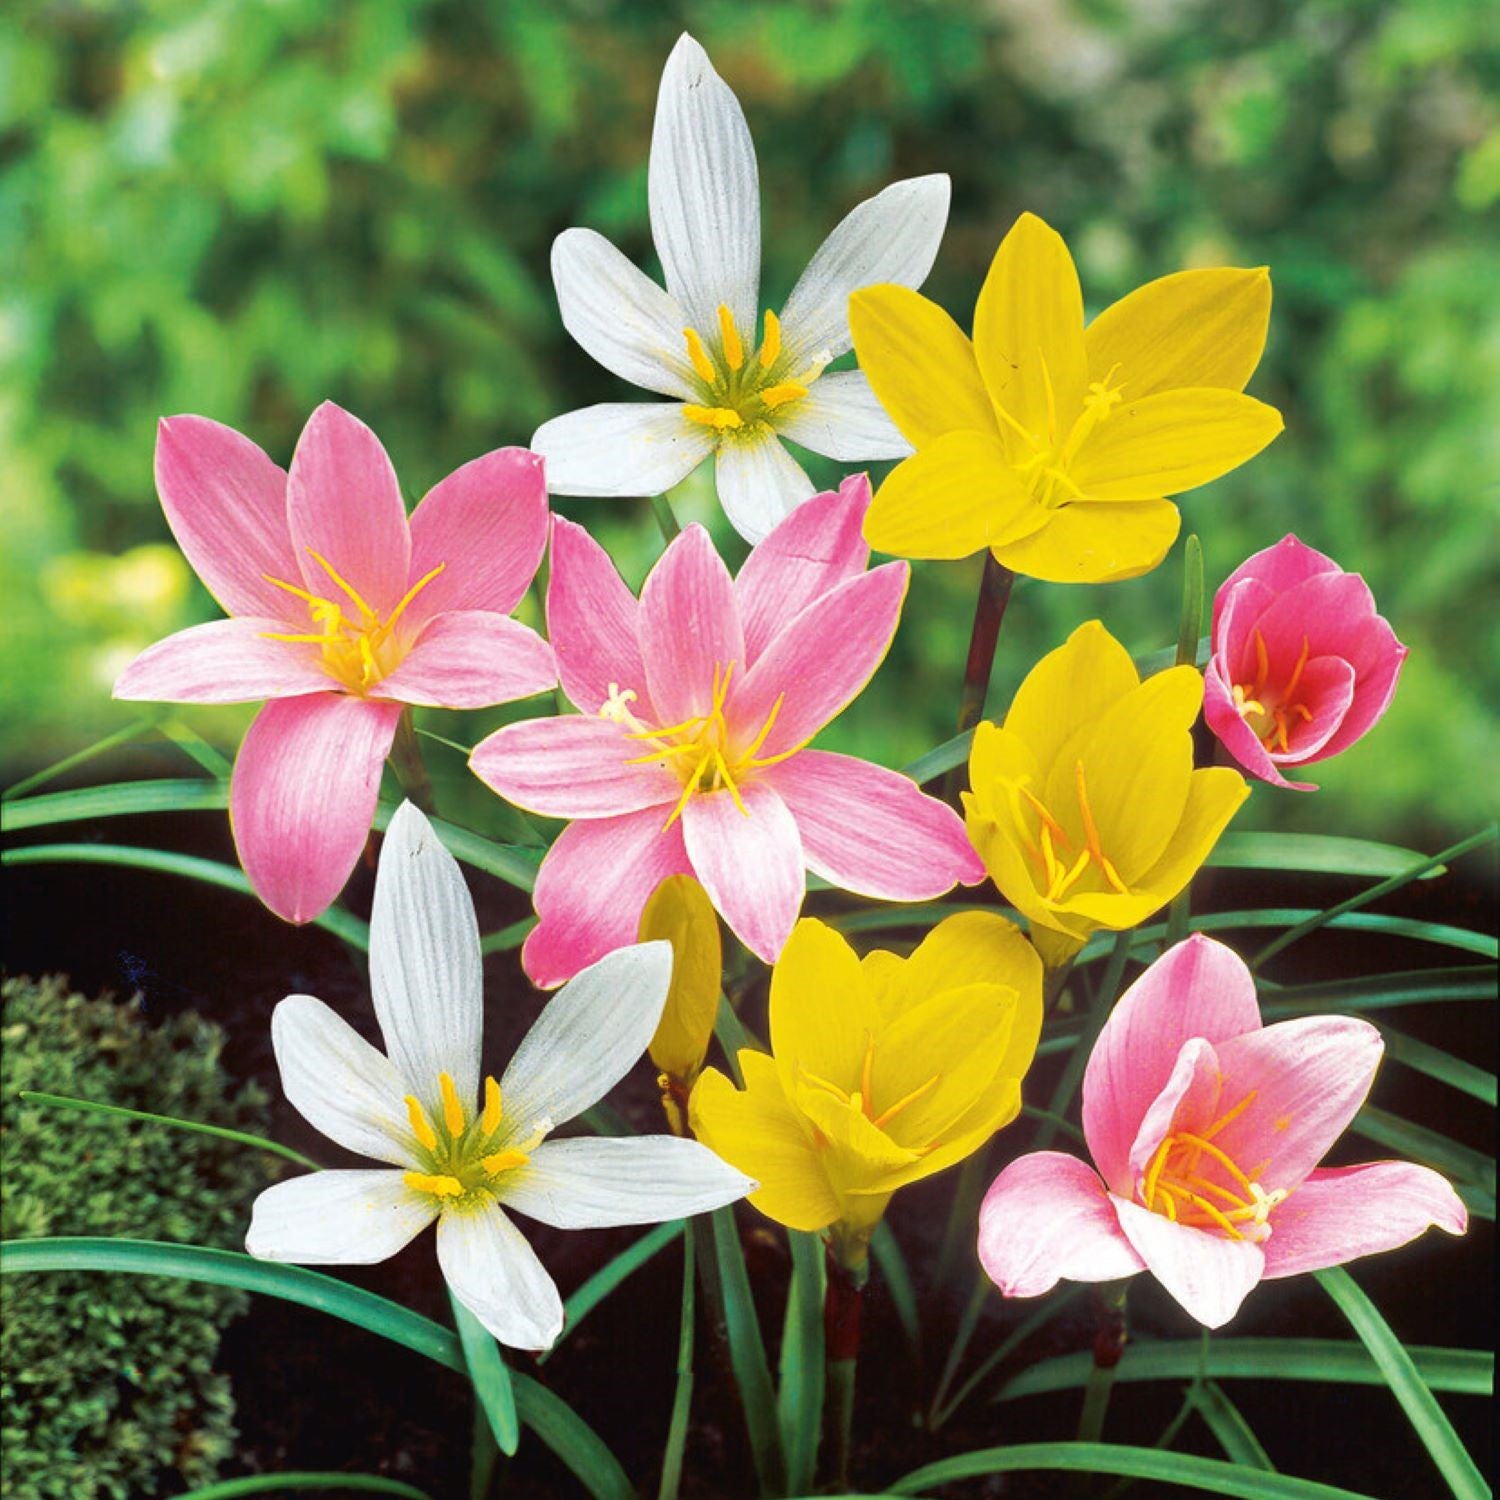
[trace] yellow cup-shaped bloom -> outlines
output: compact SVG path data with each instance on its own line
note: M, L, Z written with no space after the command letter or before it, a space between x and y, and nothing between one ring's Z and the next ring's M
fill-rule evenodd
M691 1096L692 1129L701 1141L762 1184L749 1200L770 1218L801 1231L829 1229L859 1258L893 1191L962 1160L1019 1113L1021 1079L1032 1061L1041 1025L1041 962L1018 928L999 915L975 910L940 922L907 960L880 950L859 959L843 936L815 919L800 920L773 971L770 996L771 1055L747 1049L738 1053L744 1090L713 1068L705 1070Z
M648 1049L652 1062L668 1079L690 1084L701 1067L713 1031L722 980L722 949L717 917L705 890L693 877L679 874L667 877L656 888L642 912L638 940L664 939L671 943L673 955L672 979L662 1016Z
M886 285L863 288L850 298L850 323L859 362L893 421L918 451L895 468L876 495L863 528L868 542L884 551L913 558L959 558L989 547L998 561L1018 573L1054 581L1098 582L1133 577L1156 567L1176 537L1181 517L1166 497L1202 485L1249 460L1277 435L1283 424L1276 410L1242 393L1264 347L1272 293L1266 268L1193 270L1162 277L1126 296L1085 327L1080 282L1065 243L1039 217L1024 213L1001 243L977 301L972 342L940 307L908 288Z
M1090 621L1034 667L1016 693L1002 728L987 722L977 726L969 763L971 791L962 796L969 835L1000 891L1031 923L1032 935L1050 966L1071 958L1093 930L1132 927L1175 897L1194 875L1249 790L1244 778L1230 768L1193 769L1191 727L1200 710L1204 683L1195 668L1179 665L1142 682L1127 652L1098 621Z

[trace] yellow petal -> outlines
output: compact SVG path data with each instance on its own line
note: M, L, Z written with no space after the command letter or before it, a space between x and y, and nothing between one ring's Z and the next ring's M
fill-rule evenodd
M1087 383L1081 292L1074 263L1061 237L1039 218L1029 213L1020 216L999 247L977 301L974 325L974 342L979 366L992 400L1031 433L1049 445L1060 444L1081 410Z
M1039 870L1023 846L1012 820L1002 824L979 815L973 795L966 793L962 795L967 833L995 885L1008 902L1032 922L1054 922L1058 920L1044 897Z
M1161 858L1141 883L1157 897L1159 905L1164 905L1179 893L1206 859L1231 818L1249 795L1250 788L1244 777L1231 768L1217 767L1194 771L1182 818Z
M901 462L880 486L866 515L863 534L872 547L897 556L931 559L956 559L1024 535L1046 523L1049 513L1032 499L1018 477L999 438L991 432L951 431Z
M861 968L866 982L867 992L882 1018L882 1024L888 1024L905 1005L904 976L907 962L892 952L876 949L865 954L861 960Z
M672 875L662 881L645 904L639 927L639 941L665 939L672 945L673 961L671 984L658 1028L648 1048L656 1068L680 1079L691 1079L702 1065L716 1017L722 976L721 938L715 911L703 887L689 875Z
M804 1084L798 1087L793 1096L796 1106L823 1134L827 1141L828 1167L832 1179L842 1192L856 1185L867 1186L877 1182L883 1173L905 1166L917 1159L918 1153L899 1145L855 1108L812 1086Z
M1045 783L1064 745L1139 687L1140 678L1128 652L1097 619L1077 627L1064 644L1046 655L1032 668L1018 688L1004 722L1005 733L1018 737L1032 753L1041 780L1031 788L1037 796L1045 796Z
M963 429L994 432L996 423L970 340L942 307L907 287L877 284L855 292L849 299L849 323L859 364L896 427L918 449L948 432Z
M1137 289L1104 310L1084 332L1091 380L1109 380L1129 401L1161 391L1193 387L1215 387L1240 392L1258 364L1264 348L1271 306L1271 283L1267 268L1242 269L1228 267L1185 271L1162 277Z
M1161 392L1136 400L1127 398L1088 435L1069 467L1069 476L1088 500L1099 502L1137 502L1181 493L1206 483L1245 463L1274 439L1284 426L1276 409L1238 392L1204 387Z
M1036 922L1031 923L1030 937L1046 969L1055 970L1069 965L1086 943L1088 934L1096 925L1108 925L1081 921L1075 917L1078 927L1077 932ZM1122 925L1134 925L1128 922Z
M987 982L1005 984L1017 992L1023 1005L1032 992L1040 1005L1041 967L1031 946L1017 925L998 913L976 910L947 917L931 930L902 966L902 983L908 1005L962 985Z
M1021 1100L1021 1088L1016 1078L997 1073L990 1087L969 1112L952 1126L942 1142L919 1161L889 1174L880 1183L880 1189L887 1192L937 1173L965 1159L1018 1116Z
M1095 583L1118 581L1139 576L1155 568L1173 545L1180 525L1178 508L1162 498L1131 504L1070 504L1052 512L1047 525L1033 535L992 549L997 560L1019 574L1054 582Z
M1015 733L983 720L975 729L968 765L969 782L978 813L983 817L1011 824L1016 800L1011 789L1017 785L1039 785L1044 774L1031 748Z

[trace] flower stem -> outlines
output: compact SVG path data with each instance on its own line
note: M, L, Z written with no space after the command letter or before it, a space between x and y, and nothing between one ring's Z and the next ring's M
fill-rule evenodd
M1080 1442L1097 1442L1101 1440L1117 1367L1127 1342L1125 1310L1129 1282L1121 1280L1101 1284L1096 1293L1100 1319L1093 1349L1093 1366L1086 1388L1077 1435Z
M824 1307L824 1325L827 1366L827 1405L830 1448L833 1457L835 1488L849 1490L856 1366L860 1344L863 1287L868 1275L868 1260L852 1267L845 1265L830 1245L827 1261L827 1277Z
M405 707L400 716L390 754L390 761L405 796L426 815L436 815L436 803L431 782L421 752L414 727L411 707Z
M1196 667L1204 601L1204 568L1202 547L1196 534L1190 534L1186 540L1184 554L1184 577L1180 620L1175 665ZM1192 884L1191 879L1170 904L1165 942L1166 947L1174 946L1187 936L1191 918ZM1199 734L1195 733L1195 760L1203 752ZM1194 729L1206 731L1206 723L1201 719Z
M994 661L998 636L1016 575L986 550L965 667L957 725L960 733L972 728L982 716ZM964 767L955 767L948 776L944 789L949 800L956 798L964 773Z
M651 498L652 509L664 542L669 543L680 533L681 528L665 495L656 495Z

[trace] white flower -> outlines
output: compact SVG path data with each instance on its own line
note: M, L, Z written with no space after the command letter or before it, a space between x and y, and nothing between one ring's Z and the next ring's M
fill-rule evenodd
M479 1078L482 1013L480 942L472 904L457 865L417 808L404 803L391 821L380 858L371 924L370 972L375 1011L389 1055L377 1051L321 1001L303 994L284 998L272 1016L272 1038L286 1097L327 1137L352 1151L392 1164L392 1170L324 1170L274 1185L256 1199L245 1248L258 1258L313 1264L369 1264L393 1255L436 1218L438 1262L453 1292L502 1343L525 1350L549 1348L563 1328L563 1309L557 1287L501 1204L555 1227L571 1229L651 1223L706 1211L739 1199L756 1185L697 1142L666 1136L548 1140L551 1133L599 1100L642 1055L659 1021L671 975L671 945L658 941L620 949L581 972L550 1000L499 1080Z
M877 282L919 287L932 265L946 223L951 185L945 173L898 181L852 210L818 249L778 316L768 309L756 344L761 222L757 163L741 105L695 40L684 33L666 63L659 92L649 166L649 220L668 289L663 291L601 236L587 229L569 228L554 242L552 268L563 322L576 341L605 368L633 384L675 398L671 404L606 403L565 414L542 425L530 445L544 456L552 493L583 496L645 495L666 491L714 451L719 498L734 527L752 543L761 540L790 510L813 493L813 485L777 435L845 462L905 456L911 452L859 371L823 374L824 367L852 346L846 309L850 293Z

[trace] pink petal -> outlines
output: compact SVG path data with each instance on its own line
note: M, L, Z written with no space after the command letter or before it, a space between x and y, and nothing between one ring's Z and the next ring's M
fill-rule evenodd
M1331 656L1314 656L1305 663L1294 699L1306 708L1312 717L1307 721L1294 712L1287 720L1288 740L1287 750L1278 749L1270 753L1283 765L1297 765L1324 758L1326 745L1345 719L1354 700L1356 688L1354 669L1343 658Z
M611 696L613 687L637 694L633 710L641 719L654 721L637 635L639 606L602 547L581 527L560 516L552 517L552 559L547 601L547 626L564 692L584 714L595 714Z
M503 727L477 745L469 763L477 776L508 801L540 815L563 818L608 818L656 807L659 832L683 790L678 776L658 761L629 765L646 748L630 738L618 723L599 717L569 715L528 720Z
M984 879L985 870L968 839L961 819L947 805L923 793L908 776L844 755L807 749L762 774L775 789L796 820L807 868L836 886L881 901L918 901L936 898L957 883L975 884Z
M1247 1239L1238 1240L1176 1223L1137 1204L1111 1196L1123 1232L1148 1269L1191 1317L1208 1328L1217 1328L1228 1322L1264 1273L1265 1259L1260 1245Z
M1083 1125L1089 1148L1103 1178L1116 1190L1129 1195L1133 1185L1128 1157L1147 1111L1171 1077L1183 1045L1191 1037L1202 1037L1217 1046L1225 1039L1260 1029L1260 1018L1253 979L1243 962L1228 947L1196 933L1158 958L1122 996L1103 1027L1087 1065L1083 1083Z
M1213 1110L1220 1096L1219 1062L1213 1045L1199 1036L1184 1042L1171 1076L1145 1114L1130 1152L1128 1183L1112 1184L1123 1196L1132 1196L1165 1138L1176 1129L1195 1130L1214 1121Z
M774 710L776 719L759 753L769 757L806 743L860 693L885 657L898 621L909 578L909 564L896 561L845 581L800 610L769 642L727 706L732 730L746 743L756 738Z
M1369 1091L1384 1048L1378 1032L1372 1024L1355 1017L1311 1016L1279 1022L1256 1033L1224 1040L1217 1049L1225 1080L1222 1104L1226 1110L1253 1093L1253 1101L1215 1136L1215 1143L1268 1191L1296 1187L1312 1170L1352 1120Z
M357 607L311 554L318 553L373 610L385 615L395 607L407 590L411 543L405 510L395 472L381 442L366 425L331 402L324 402L310 417L298 441L289 473L286 509L302 577L309 592L335 601L349 614L358 619Z
M215 703L249 702L328 691L334 686L316 646L271 640L266 633L285 631L285 622L241 616L190 627L150 646L127 667L114 686L113 697L126 700Z
M1338 654L1348 661L1355 674L1354 698L1349 710L1316 757L1322 759L1337 754L1365 734L1387 711L1395 693L1401 669L1408 652L1385 619L1377 615L1364 623L1354 639L1344 641Z
M240 747L231 782L230 805L231 825L241 863L257 894L272 911L290 922L303 923L321 914L340 892L363 848L378 797L382 766L391 745L402 706L338 693L323 693L269 702L257 715Z
M1215 623L1211 637L1213 656L1227 684L1253 680L1256 657L1253 644L1253 632L1260 617L1278 596L1267 586L1255 578L1242 578L1231 590L1227 585L1219 591L1215 603ZM1248 661L1251 675L1246 677L1242 669Z
M553 689L558 678L551 648L532 629L505 615L484 609L454 610L431 618L396 670L379 682L373 692L401 702L459 709L488 707L525 698Z
M1329 1267L1361 1256L1399 1248L1435 1225L1453 1236L1466 1232L1468 1212L1448 1181L1424 1166L1401 1162L1382 1162L1341 1168L1315 1170L1271 1216L1271 1236L1263 1242L1268 1280Z
M1304 544L1294 534L1288 534L1277 543L1251 556L1228 576L1217 592L1214 603L1212 629L1216 640L1219 634L1221 610L1231 591L1245 579L1254 579L1274 596L1317 574L1341 571L1334 560Z
M1368 622L1377 618L1373 598L1363 579L1357 574L1334 572L1317 574L1276 597L1255 622L1271 663L1270 683L1279 686L1289 679L1306 641L1312 655L1349 656ZM1253 679L1257 651L1252 637L1241 647L1241 682Z
M865 572L870 551L862 536L863 519L872 498L867 474L856 474L844 480L837 491L818 493L798 506L749 554L735 581L735 592L744 624L747 666L756 660L775 633L799 611L843 581Z
M685 842L692 872L705 888L713 904L743 943L767 963L774 963L796 923L805 890L804 857L797 826L787 806L766 782L749 782L739 787L748 817L726 791L690 797L682 816Z
M414 584L441 564L444 571L426 585L410 607L419 621L449 610L483 610L509 615L517 606L533 579L547 543L548 503L541 456L521 447L497 449L460 467L427 492L410 517L411 553L408 584Z
M295 583L301 578L287 523L286 473L255 444L235 430L204 417L185 415L160 420L155 457L156 483L168 524L188 561L227 614L285 618L291 597L265 581L265 574Z
M552 845L539 870L533 898L540 921L523 946L523 967L533 983L542 988L554 988L605 955L637 940L641 911L658 884L669 875L692 873L685 851L681 820L664 832L662 811L653 808L619 817L572 822Z
M730 575L703 527L692 523L671 542L642 587L638 620L638 637L652 701L660 720L669 726L712 711L715 680L734 665L734 681L739 681L744 673L745 641Z
M1287 780L1239 711L1221 673L1219 661L1216 656L1205 669L1204 717L1211 730L1235 762L1250 775L1282 788L1309 791L1317 790L1314 784Z
M1022 1156L1004 1169L989 1188L979 1212L978 1256L987 1274L1006 1296L1038 1297L1064 1279L1083 1282L1116 1280L1136 1273L1145 1265L1124 1235L1110 1197L1096 1174L1084 1163L1065 1153L1046 1151Z

